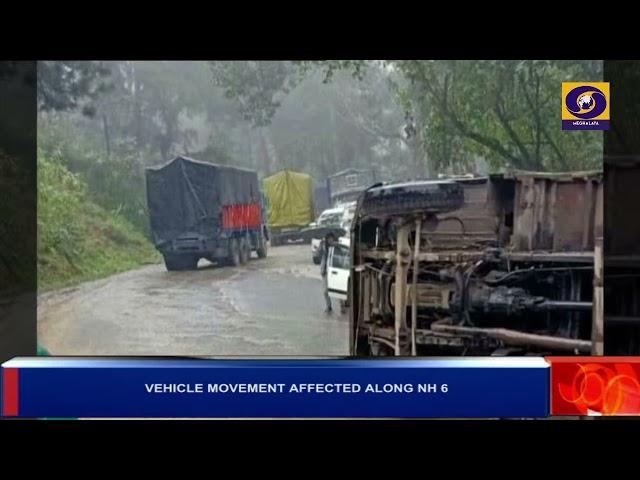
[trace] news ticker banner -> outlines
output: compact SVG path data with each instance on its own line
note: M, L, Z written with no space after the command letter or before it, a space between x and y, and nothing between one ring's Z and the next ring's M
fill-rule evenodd
M631 415L640 413L640 358L570 357L502 357L271 360L240 360L50 357L14 358L2 365L2 415L6 417L41 418L190 418L540 418L552 415Z

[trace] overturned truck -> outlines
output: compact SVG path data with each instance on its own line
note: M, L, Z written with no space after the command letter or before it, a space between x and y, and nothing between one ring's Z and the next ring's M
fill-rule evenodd
M266 257L268 234L263 218L263 208L257 173L250 170L202 162L185 157L178 157L163 166L146 169L146 188L151 231L156 248L162 253L167 270L182 270L195 269L201 258L227 265L240 265L248 261L253 250L260 259Z
M349 288L351 332L351 354L356 355L461 355L602 354L602 173L596 172L551 173L520 172L460 180L424 181L372 186L360 197L351 233L352 271Z

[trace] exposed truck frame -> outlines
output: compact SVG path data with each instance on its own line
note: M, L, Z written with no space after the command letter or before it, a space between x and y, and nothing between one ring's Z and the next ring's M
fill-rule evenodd
M155 246L163 255L167 270L188 270L197 268L198 261L202 258L225 265L237 266L248 262L254 250L259 258L267 257L268 230L264 222L264 210L256 171L197 161L186 157L178 157L163 166L147 169L147 195L151 227Z
M351 233L352 268L349 289L351 332L351 353L355 355L420 355L603 354L602 262L602 175L600 171L551 174L547 173L517 172L473 179L416 182L373 186L360 197Z
M605 328L605 355L640 355L640 224L635 206L637 199L640 182L640 156L632 155L623 156L605 156L604 168L606 205L610 206L605 217L605 259L606 271L604 280Z

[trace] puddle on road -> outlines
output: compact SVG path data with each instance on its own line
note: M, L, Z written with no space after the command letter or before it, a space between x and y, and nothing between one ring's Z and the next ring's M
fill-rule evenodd
M202 262L197 272L167 272L162 265L151 266L80 286L72 292L46 294L49 301L40 303L38 315L40 342L54 354L63 355L190 355L201 356L236 355L348 355L348 322L346 316L325 316L321 281L317 266L311 263L308 246L285 248L281 247L266 259L254 259L245 267L222 268Z
M283 275L270 271L260 272L238 280L237 285L233 284L223 289L231 302L239 312L254 320L260 334L276 338L285 343L298 355L348 355L348 316L339 314L338 305L334 305L335 313L329 316L323 313L325 307L321 279Z

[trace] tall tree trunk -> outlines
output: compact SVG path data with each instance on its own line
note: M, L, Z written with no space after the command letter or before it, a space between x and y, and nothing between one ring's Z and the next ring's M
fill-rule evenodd
M411 143L413 158L413 165L414 175L420 178L429 178L433 175L431 162L424 147L424 123L422 115L419 109L420 101L413 101L412 103L418 107L414 109L413 115L414 129L414 134ZM415 99L425 94L418 89L413 89L412 95Z
M169 148L167 143L164 138L163 136L160 140L159 145L159 149L161 157L161 162L165 162L168 161L169 157Z
M107 158L110 158L111 148L110 133L108 120L106 114L103 114L102 117L103 130L105 139L105 143Z
M542 167L542 162L540 157L541 143L541 131L540 104L540 76L537 74L535 74L536 81L535 88L535 109L536 129L536 133L535 160L538 168Z
M424 147L424 134L423 132L424 128L419 115L416 116L415 123L415 134L411 142L412 148L414 168L414 175L419 178L431 178L432 174L432 166L430 160Z
M264 156L265 156L265 164L267 172L270 173L275 172L278 166L276 151L272 138L271 130L269 126L260 128L260 132L262 140Z
M256 168L257 164L254 160L253 137L250 127L244 127L246 132L245 137L247 149L248 163L252 168Z
M139 90L139 85L137 81L135 62L130 62L131 79L132 83L131 88L133 100L133 107L136 143L139 150L141 150L144 144L142 124L142 111L138 92Z
M452 162L451 155L452 157L451 150L452 137L455 137L449 131L449 122L446 122L447 127L444 131L445 140L443 144L443 155L440 162L441 167L443 164L446 170L447 168L449 175L453 170L456 174L455 170L457 166L457 163ZM449 73L445 76L443 90L443 101L447 110L449 107L449 98L451 95L451 103L455 105L455 99L450 92L450 83L451 73ZM443 173L442 171L437 173Z
M330 113L332 134L332 140L333 164L340 170L342 166L339 160L337 140L337 126L335 108L333 104L330 109Z

